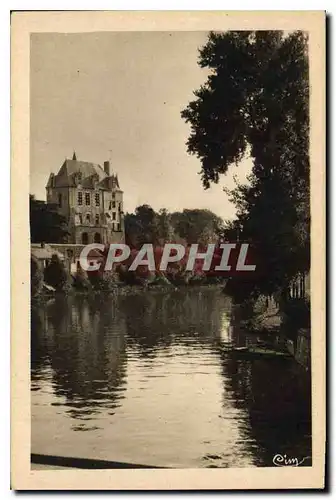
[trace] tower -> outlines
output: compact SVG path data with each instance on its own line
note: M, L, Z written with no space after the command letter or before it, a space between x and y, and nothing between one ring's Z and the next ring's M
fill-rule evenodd
M66 159L56 175L51 173L46 186L47 202L56 204L60 213L66 218L69 229L69 243L85 244L92 243L115 243L124 241L123 191L120 189L118 176L110 174L110 162L105 160L103 169L99 164L78 160L74 150L72 160Z

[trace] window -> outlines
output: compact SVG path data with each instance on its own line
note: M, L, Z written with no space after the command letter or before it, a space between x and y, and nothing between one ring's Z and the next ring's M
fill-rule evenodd
M115 193L112 193L112 198L115 199Z
M115 208L116 207L116 203L114 200L112 203L112 207Z
M82 225L83 223L83 221L82 214L80 214L78 215L79 219L79 224Z
M87 243L88 245L88 233L84 232L83 234L82 232L82 244L86 245Z
M58 194L58 203L59 207L62 207L62 194Z
M95 217L95 221L96 225L99 225L100 221L100 217L98 213Z
M86 223L90 223L91 219L90 214L87 214L86 217Z
M121 227L119 222L117 225L117 231L121 232L119 231L121 231Z
M77 195L77 199L78 205L82 205L83 203L83 194L80 190Z
M116 214L114 211L112 214L112 220L116 220Z
M95 204L96 206L100 206L100 197L99 193L96 193L95 196Z
M90 205L90 193L85 193L85 203L86 205Z
M101 243L101 237L100 233L96 232L94 235L94 242L97 243Z

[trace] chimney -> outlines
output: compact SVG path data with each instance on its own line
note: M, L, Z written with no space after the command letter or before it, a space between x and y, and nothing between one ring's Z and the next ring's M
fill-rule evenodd
M104 170L107 175L110 176L110 162L108 161L104 161Z

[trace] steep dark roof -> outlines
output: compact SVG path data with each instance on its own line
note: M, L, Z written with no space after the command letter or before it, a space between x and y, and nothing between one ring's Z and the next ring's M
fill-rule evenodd
M89 177L97 173L100 181L108 176L104 171L100 165L88 162L67 159L63 164L59 172L56 177L61 175L65 175L69 176L75 173L80 172L83 178Z
M50 175L46 187L62 187L75 186L79 183L85 188L94 188L97 182L98 182L101 187L106 189L119 188L119 184L117 175L107 175L103 168L99 164L95 164L90 162L80 161L76 159L76 153L74 152L72 160L66 159L56 175L52 173ZM81 178L76 177L81 173Z

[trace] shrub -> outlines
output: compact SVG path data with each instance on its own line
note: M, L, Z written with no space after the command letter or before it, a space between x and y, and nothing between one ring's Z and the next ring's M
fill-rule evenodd
M42 290L43 284L43 273L41 268L38 262L35 258L31 257L31 297L35 297L35 296L39 295Z
M87 274L82 268L83 267L79 266L76 273L73 278L73 285L75 289L83 291L88 290L92 288L92 286Z
M88 272L88 278L91 285L93 289L97 291L108 292L113 291L117 286L115 275L115 273L111 272L106 272L102 273L96 272L90 271L92 272Z
M70 286L70 277L64 265L60 260L56 254L53 254L51 260L49 264L45 269L44 274L44 279L47 284L53 287L58 291L65 292L69 290Z

